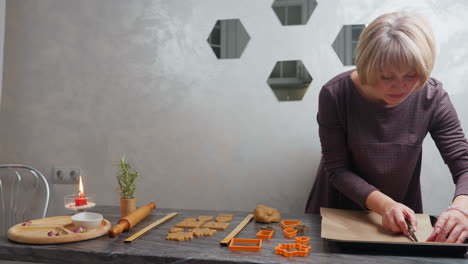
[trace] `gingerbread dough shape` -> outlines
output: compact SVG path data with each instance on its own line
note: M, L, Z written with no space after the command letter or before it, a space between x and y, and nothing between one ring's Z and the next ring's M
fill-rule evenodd
M193 239L193 233L191 232L179 232L175 233L168 233L166 237L167 240L174 240L178 241L191 240Z
M191 231L195 237L207 236L211 236L217 232L216 230L208 228L195 228L191 230Z

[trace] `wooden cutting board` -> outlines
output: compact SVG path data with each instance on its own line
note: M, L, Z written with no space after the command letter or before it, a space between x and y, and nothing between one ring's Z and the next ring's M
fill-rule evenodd
M110 221L103 219L101 223L97 228L90 230L86 230L82 233L75 233L72 231L76 229L73 223L70 216L58 216L56 217L52 217L33 220L27 226L23 226L22 223L15 225L8 230L8 238L13 241L21 243L32 244L56 244L73 242L87 240L99 237L105 235L111 227ZM55 233L60 232L61 236L48 236L48 232L51 231Z

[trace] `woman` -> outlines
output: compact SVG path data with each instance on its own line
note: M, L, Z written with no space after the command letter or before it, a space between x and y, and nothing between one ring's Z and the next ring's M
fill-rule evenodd
M319 213L319 207L350 209L369 209L381 215L383 226L393 232L408 233L406 218L416 227L415 213L422 213L420 178L423 139L430 133L451 173L456 186L455 195L451 206L441 214L428 241L462 243L468 236L468 145L455 110L447 94L442 87L442 83L430 76L435 61L435 44L430 26L423 18L415 14L400 12L385 14L375 19L361 34L356 51L356 70L345 72L335 77L322 87L319 97L319 109L317 118L322 149L322 157L315 181L306 208L306 213Z

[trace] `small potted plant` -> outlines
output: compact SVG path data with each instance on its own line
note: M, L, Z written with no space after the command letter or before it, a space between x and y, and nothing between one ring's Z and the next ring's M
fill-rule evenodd
M118 177L116 175L120 189L120 199L121 217L125 216L136 210L136 199L134 193L136 189L135 183L134 183L139 174L136 170L132 169L131 165L125 161L125 157L122 157L119 163L120 168Z

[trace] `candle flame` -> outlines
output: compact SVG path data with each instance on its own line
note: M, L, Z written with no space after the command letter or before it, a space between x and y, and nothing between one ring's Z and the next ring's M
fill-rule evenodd
M82 198L84 197L84 190L82 182L82 179L80 175L79 177L79 197Z

